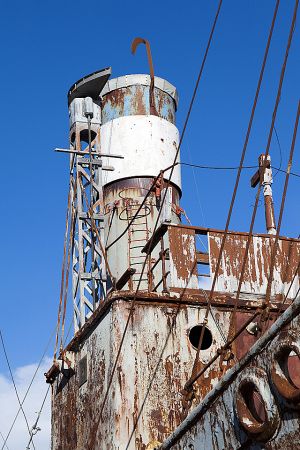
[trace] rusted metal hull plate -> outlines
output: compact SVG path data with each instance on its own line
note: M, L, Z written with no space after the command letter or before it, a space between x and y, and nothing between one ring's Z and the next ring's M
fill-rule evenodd
M251 240L244 279L242 286L242 292L261 294L265 294L268 280L270 273L270 262L272 249L275 238L254 236ZM231 292L237 291L244 257L246 244L248 237L247 235L233 234L229 234L226 239L221 265L218 276L216 290L220 291ZM271 295L280 295L284 296L287 293L297 267L300 255L300 243L296 241L290 240L280 239L277 254L275 260L272 288ZM214 276L220 249L223 233L209 232L210 263L212 276ZM297 276L289 293L289 298L293 298L299 287L299 276Z
M120 300L115 302L102 320L84 338L77 342L77 350L75 354L75 374L69 380L61 376L53 385L52 406L52 429L53 441L52 450L117 449L125 449L130 439L129 449L145 450L148 444L155 441L162 442L171 431L179 425L183 418L181 414L181 391L191 372L195 351L188 338L190 328L202 322L206 311L187 305L179 307L138 302L123 345L117 368L103 414L103 420L97 425L101 406L129 312L130 302ZM213 330L213 342L210 348L200 353L200 364L206 363L219 346L223 344L223 339L211 316L207 325ZM205 383L196 389L197 396L203 397L217 381L219 364L215 364L206 374ZM80 386L78 363L87 356L87 381ZM225 335L228 330L228 313L221 312L217 314L220 327ZM131 437L136 421L136 429Z
M150 115L149 92L150 87L140 84L137 84L116 89L104 95L102 103L102 122L106 123L117 118L132 115ZM155 87L154 90L154 96L155 108L158 116L174 124L175 124L175 119L176 107L175 102L171 96L162 90Z
M196 450L237 449L268 449L272 450L300 448L300 362L295 352L300 356L300 341L299 337L300 325L300 296L296 301L252 348L245 357L224 376L217 385L190 413L180 426L166 439L160 448L164 450L171 448L175 450L198 449Z

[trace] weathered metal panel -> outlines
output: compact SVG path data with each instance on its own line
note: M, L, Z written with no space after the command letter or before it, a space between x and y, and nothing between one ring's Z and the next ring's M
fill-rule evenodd
M249 250L244 278L242 285L242 292L257 294L265 294L270 272L270 262L272 247L274 241L274 237L260 236L253 236ZM227 292L236 292L238 287L248 235L229 233L226 239L225 245L222 256L221 264L217 280L216 290ZM285 296L289 288L299 261L300 251L300 242L296 240L284 239L280 239L278 245L278 249L275 262L271 295ZM210 261L212 276L214 276L223 234L222 232L209 232ZM299 287L299 276L297 276L289 293L289 298L293 298Z
M132 279L132 283L128 283L123 289L132 290L136 289L146 254L141 252L143 248L152 235L158 215L157 199L154 191L150 193L143 207L127 231L126 229L134 216L153 183L153 179L141 177L121 180L106 186L104 190L105 237L106 246L109 247L107 251L107 256L111 271L118 280L129 266L137 270ZM143 280L140 285L140 290L150 290L150 280L148 280L148 272L151 267L147 263L142 278ZM172 201L176 206L179 202L179 191L174 187L172 187ZM155 279L152 280L152 284L158 281L162 277L161 266L157 265L158 272L155 273ZM157 247L150 257L154 263L158 258L160 249ZM171 219L173 223L178 223L179 219L173 210L171 210ZM110 244L125 232L125 234L110 248Z
M106 123L117 118L132 115L150 115L149 86L135 85L130 87L119 88L103 96L102 105L102 117L103 123ZM175 125L175 102L171 97L160 89L154 88L154 98L157 115Z
M148 74L130 74L108 80L100 94L104 96L108 93L117 89L130 86L137 85L150 86L151 82L151 76ZM171 96L174 101L177 109L178 103L178 93L176 87L166 80L155 75L154 80L154 86L159 89Z
M150 79L149 75L130 75L110 80L102 92L102 122L106 123L117 118L132 115L150 115ZM174 124L176 111L177 97L176 88L165 80L155 77L155 82L153 91L156 114L160 117Z
M100 144L102 153L116 153L121 154L125 159L112 159L103 157L103 165L113 165L115 170L104 175L103 183L104 185L123 178L148 176L155 177L163 170L173 165L179 141L179 133L177 128L172 124L161 118L154 116L140 116L134 116L120 117L101 126ZM180 166L176 165L172 177L172 183L181 188L181 181ZM164 172L165 179L168 179L171 170Z
M190 328L204 321L204 310L191 306L166 305L159 303L138 301L124 342L103 416L103 420L98 424L99 413L111 371L121 340L131 303L120 300L115 302L100 323L92 328L90 332L76 343L75 354L75 375L68 379L61 376L54 384L52 401L53 407L53 434L54 438L52 450L115 449L145 450L150 442L162 442L171 431L182 422L181 409L181 391L190 374L196 351L191 344L188 337ZM207 325L213 332L213 340L210 348L200 352L200 364L206 363L219 346L224 343L223 338L210 315ZM218 365L216 363L206 375L207 382L196 390L196 395L203 397L217 381ZM79 388L78 363L86 354L88 381ZM228 315L220 312L218 319L220 327L226 335L228 329ZM89 439L95 444L89 448ZM131 435L137 420L136 430Z
M169 283L170 287L193 289L197 289L198 287L195 238L195 232L191 229L183 229L175 227L169 227L168 232L170 255L170 274Z
M300 418L300 392L299 357L290 356L292 352L296 352L300 355L299 331L300 327L300 296L295 301L259 341L252 348L243 359L232 368L169 437L160 448L164 450L170 449L179 450L193 449L197 450L236 449L245 449L256 450L265 448L272 450L300 448L299 422ZM249 382L257 388L253 396L255 407L252 400ZM264 413L252 412L264 403ZM241 396L241 386L248 386ZM238 405L240 400L243 404L243 409Z
M52 450L61 450L88 449L88 439L93 426L97 420L101 398L103 400L103 393L106 387L110 369L111 362L113 358L111 345L112 327L112 319L110 315L106 315L101 322L101 332L98 330L87 337L84 342L80 342L75 353L74 375L69 376L68 372L61 374L53 386L52 391ZM105 410L105 421L102 425L99 434L109 434L110 417L113 421L113 411L111 408L111 398L109 398ZM78 370L79 362L85 355L87 358L87 382L80 387L80 382L79 378L80 374ZM99 399L99 402L95 403L95 399Z

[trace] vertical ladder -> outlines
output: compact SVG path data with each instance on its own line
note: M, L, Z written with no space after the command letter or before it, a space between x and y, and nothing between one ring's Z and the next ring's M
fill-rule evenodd
M148 241L150 235L147 216L150 214L150 208L146 203L135 218L135 215L140 206L139 204L129 203L126 209L128 225L130 224L128 231L128 258L129 266L137 270L129 283L129 289L131 290L136 288L139 282L142 273L142 269L144 264L145 256L141 251ZM148 273L149 268L145 267L141 280L139 288L142 290L149 290ZM149 261L147 263L149 266Z

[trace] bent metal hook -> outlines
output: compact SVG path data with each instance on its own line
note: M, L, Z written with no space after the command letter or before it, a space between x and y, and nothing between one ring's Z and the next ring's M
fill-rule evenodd
M150 110L150 114L154 115L158 115L156 109L155 105L154 92L154 70L152 57L151 52L150 44L148 40L140 37L136 37L132 42L131 46L131 50L133 54L135 54L137 46L140 44L145 44L146 48L148 61L150 72L150 87L149 94Z

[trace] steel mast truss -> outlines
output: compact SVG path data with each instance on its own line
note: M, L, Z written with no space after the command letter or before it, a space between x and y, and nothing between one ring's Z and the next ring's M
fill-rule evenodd
M107 272L103 248L103 237L104 229L102 177L102 164L99 145L100 126L96 127L90 123L92 118L88 118L89 127L87 148L83 148L84 137L86 133L86 126L76 123L71 133L70 149L76 153L70 153L71 179L70 185L73 209L73 248L72 271L72 288L74 323L75 331L82 327L87 319L97 307L100 301L105 298L107 290ZM93 133L93 141L91 137Z

